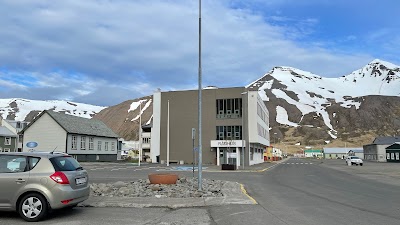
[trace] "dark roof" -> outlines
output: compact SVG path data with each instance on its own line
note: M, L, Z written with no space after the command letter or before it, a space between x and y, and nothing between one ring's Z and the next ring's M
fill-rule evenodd
M0 136L5 137L17 137L18 135L14 133L6 127L4 126L0 126Z
M56 121L66 132L74 134L79 134L96 136L105 137L113 137L118 138L119 136L115 133L106 125L102 121L95 119L90 119L69 115L48 110L45 110L35 118L35 120L28 125L22 132L23 132L27 129L41 117L45 112Z
M400 142L396 143L395 143L387 147L386 150L399 150L400 148Z
M379 137L375 138L375 141L374 139L373 144L382 145L389 145L393 144L397 142L400 142L400 136L397 136L393 137Z

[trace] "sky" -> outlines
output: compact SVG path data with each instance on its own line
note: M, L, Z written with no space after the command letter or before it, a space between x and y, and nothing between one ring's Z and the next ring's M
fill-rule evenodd
M0 98L24 98L36 100L66 100L102 106L116 105L124 101L150 95L158 88L164 91L198 89L198 25L199 9L198 0L43 0L2 0L0 6ZM291 66L326 77L340 77L360 68L376 58L400 65L400 20L396 19L400 8L400 1L394 0L267 0L202 0L202 86L234 87L247 85L261 77L275 66Z

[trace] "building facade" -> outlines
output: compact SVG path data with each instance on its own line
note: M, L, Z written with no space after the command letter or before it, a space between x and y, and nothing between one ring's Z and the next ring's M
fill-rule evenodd
M116 134L101 121L93 119L88 119L56 112L45 110L40 114L25 128L20 132L24 135L23 140L23 151L55 151L68 153L79 161L117 161L118 143L118 135ZM36 147L34 148L27 143L35 143Z
M323 151L318 149L306 149L308 150L304 150L304 154L306 158L322 158L323 156Z
M364 152L364 159L366 160L380 162L387 162L388 159L391 160L391 154L388 155L387 148L392 145L396 143L400 143L400 136L396 136L398 137L379 137L375 138L372 144L365 145L363 146Z
M400 142L397 142L391 145L386 148L386 156L387 162L393 162L400 163Z
M18 143L18 136L6 127L4 126L0 126L0 152L14 152L18 151L18 147L17 149Z
M203 164L219 165L224 164L234 164L238 167L260 163L264 161L263 154L265 148L270 145L269 138L269 113L257 91L250 91L241 86L237 88L207 89L202 90L202 157ZM158 158L162 161L192 163L197 161L196 157L198 153L198 90L189 91L157 92L153 94L153 120L151 132L151 148L150 157L152 162L156 163Z
M363 148L353 148L349 147L347 148L324 148L323 152L325 160L326 159L345 159L348 155L357 156L362 159L364 158L364 152Z
M4 131L0 132L0 136L2 134L6 135L3 137L7 137L7 133L11 138L16 140L15 142L13 139L12 143L16 142L14 147L13 145L10 149L9 147L11 146L7 146L3 147L4 151L21 152L22 150L22 135L18 135L18 134L23 128L27 126L28 123L23 121L18 121L2 119L0 116L0 127Z

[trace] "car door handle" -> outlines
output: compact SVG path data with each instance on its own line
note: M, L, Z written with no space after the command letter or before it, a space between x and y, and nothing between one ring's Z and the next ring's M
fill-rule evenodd
M26 181L22 179L21 179L17 179L16 182L18 183L22 183Z

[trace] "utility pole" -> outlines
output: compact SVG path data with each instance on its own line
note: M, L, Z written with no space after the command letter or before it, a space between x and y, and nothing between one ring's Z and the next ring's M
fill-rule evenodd
M167 106L167 167L169 167L170 153L170 103L168 99Z
M199 0L199 22L198 20L199 26L199 43L198 68L198 143L199 153L198 172L198 190L201 191L202 189L202 77L201 56L201 0Z
M141 165L142 151L142 129L141 125L142 121L142 110L141 105L142 101L140 99L139 101L139 108L140 106L139 115L139 158L138 163L139 167Z

